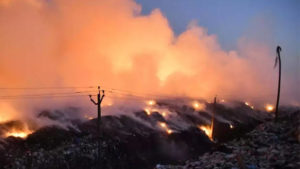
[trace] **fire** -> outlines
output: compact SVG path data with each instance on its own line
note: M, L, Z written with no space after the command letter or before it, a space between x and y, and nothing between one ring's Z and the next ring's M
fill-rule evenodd
M231 124L230 123L230 128L233 129L235 127Z
M274 110L274 106L270 104L267 104L265 107L266 111L270 112Z
M166 124L167 123L161 122L160 125L161 127L166 128L167 127Z
M89 119L89 120L93 119L93 117L86 114L84 116L85 119Z
M174 132L170 129L167 129L166 133L167 131L167 134L172 134Z
M156 104L157 103L153 100L150 100L146 103L151 106L152 106Z
M167 114L166 112L162 112L161 114L164 118L165 116L166 118Z
M160 122L159 125L161 128L165 129L166 133L168 134L172 134L173 132L174 131L169 128L168 127L166 123L164 122Z
M28 135L32 133L32 131L28 130L21 131L15 130L8 132L5 134L5 137L10 137L10 136L22 138L26 138Z
M151 113L150 109L146 108L143 110L145 111L147 115L151 115Z
M212 142L213 141L212 134L213 130L212 132L212 127L208 125L201 125L197 127L199 128L199 129L205 132L205 133L209 138Z
M249 103L250 102L245 102L244 104L252 109L254 109L254 106Z
M193 103L194 110L195 109L196 110L200 110L204 109L204 107L205 105L200 103L196 101Z

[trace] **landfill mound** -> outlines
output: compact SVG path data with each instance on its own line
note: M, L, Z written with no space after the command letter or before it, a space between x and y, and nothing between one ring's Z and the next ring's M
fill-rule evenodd
M209 138L206 132L199 127L199 125L209 125L212 118L212 109L214 109L214 115L215 119L214 123L215 131L214 138L220 143L225 142L241 136L252 129L259 124L270 118L269 114L253 109L242 102L235 103L232 107L219 104L205 103L205 109L197 110L181 101L172 101L157 102L157 106L153 108L151 112L144 110L121 115L111 115L102 117L100 135L97 134L97 119L92 119L84 122L76 121L72 121L72 126L76 127L62 128L58 126L47 126L37 130L24 139L15 137L10 137L0 140L0 167L12 169L22 168L43 169L49 169L72 168L76 169L85 168L109 168L138 169L142 168L146 169L154 168L157 163L174 164L183 164L186 160L195 158L204 153L212 150L216 147L216 143ZM36 118L48 118L55 121L61 121L65 118L63 113L42 111ZM164 115L162 110L168 109L168 114Z
M299 169L300 167L300 115L300 111L289 110L289 111L280 111L281 116L277 122L271 121L258 125L255 129L244 136L233 140L227 143L220 144L215 150L206 153L202 155L196 160L192 160L186 161L185 165L180 166L172 165L156 165L156 169L215 169L217 168L232 169ZM222 149L218 148L222 146Z

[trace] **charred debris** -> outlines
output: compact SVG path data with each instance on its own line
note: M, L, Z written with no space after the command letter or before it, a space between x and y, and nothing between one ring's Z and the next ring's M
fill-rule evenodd
M111 115L102 117L102 123L100 131L101 146L100 163L103 168L122 168L126 169L153 168L158 164L174 164L172 165L184 164L187 159L197 159L199 155L207 152L216 151L233 151L222 144L226 142L241 137L261 123L272 119L271 115L265 112L255 110L241 102L235 102L233 106L226 106L222 104L217 104L215 108L214 135L213 141L208 137L206 131L202 130L199 126L210 125L213 107L213 103L205 103L205 109L197 110L191 106L185 104L179 105L176 102L170 101L157 102L157 106L161 108L167 108L172 114L165 115L154 109L149 113L148 110L143 110L132 113L115 116ZM69 120L71 127L47 126L39 129L35 131L26 138L10 137L4 138L0 140L0 163L2 168L34 168L38 169L49 168L53 169L66 168L97 168L97 118L85 121L75 120ZM47 118L54 121L59 121L68 120L65 116L63 112L57 111L43 111L37 115L37 118ZM0 133L13 126L9 124L1 124L0 129Z

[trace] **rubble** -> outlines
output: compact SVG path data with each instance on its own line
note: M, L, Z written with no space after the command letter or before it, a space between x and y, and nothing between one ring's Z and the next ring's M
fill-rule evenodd
M56 126L48 126L39 129L32 133L25 139L13 137L5 138L3 142L0 142L0 168L9 169L29 168L34 169L55 169L64 168L68 169L95 168L103 168L112 169L116 168L129 169L152 169L156 166L158 168L181 168L185 166L163 165L156 165L157 163L164 164L182 164L189 159L194 159L206 152L215 152L215 157L214 159L208 153L200 157L205 160L191 161L186 163L186 168L201 168L204 164L208 169L215 166L220 168L224 165L232 168L237 167L238 163L252 168L256 166L255 158L249 158L251 163L244 162L245 156L245 152L250 151L252 147L260 151L254 152L261 156L271 151L274 156L270 159L275 160L275 154L281 153L280 149L271 149L263 142L248 142L244 140L237 141L242 147L240 155L233 151L236 145L225 144L222 146L217 146L219 151L211 151L217 145L209 139L203 130L199 129L197 125L206 125L210 123L211 115L208 110L213 108L210 103L207 103L208 111L197 111L190 107L183 105L157 102L158 108L166 108L173 112L166 117L161 115L158 111L153 109L152 113L149 115L144 111L135 112L131 115L107 116L102 116L101 135L99 136L96 129L97 124L97 120L93 119L82 122L71 122L77 128L60 128ZM233 107L227 107L223 105L217 105L216 117L214 125L217 129L215 132L215 137L219 142L223 142L237 138L251 130L260 123L266 120L269 116L264 114L260 115L258 110L254 110L241 103L241 106ZM274 135L270 136L268 131L262 130L265 134L265 140L274 141L283 138L291 141L288 133L282 136ZM55 121L60 121L64 119L59 113L52 114L48 112L43 114L38 118L48 118ZM162 122L175 132L167 133L158 126ZM98 154L98 145L99 139L101 152L100 157ZM279 160L277 166L285 162ZM234 124L234 128L229 126ZM250 144L250 148L245 145ZM203 162L210 161L211 163Z
M287 113L286 115L282 115L281 119L276 123L272 121L269 121L259 125L252 131L248 133L244 136L238 139L235 139L229 142L221 144L221 146L225 146L231 152L214 151L205 153L196 160L190 161L186 161L185 165L180 166L164 165L160 165L156 166L156 169L214 169L222 168L235 169L300 169L300 143L299 138L300 116L300 112L297 111L293 113Z

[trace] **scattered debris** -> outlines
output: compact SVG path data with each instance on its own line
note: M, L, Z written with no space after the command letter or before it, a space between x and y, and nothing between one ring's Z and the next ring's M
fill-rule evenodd
M293 113L282 114L282 115L277 124L272 121L266 122L258 126L252 131L248 133L243 137L231 141L221 145L224 146L231 151L228 152L214 151L203 154L198 160L190 161L186 161L185 165L181 166L161 165L157 165L155 169L174 169L178 168L183 169L214 169L218 168L239 169L300 169L300 142L299 138L300 116L300 110Z

